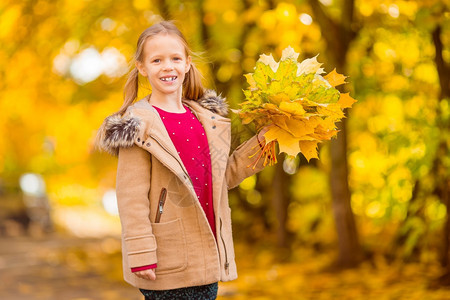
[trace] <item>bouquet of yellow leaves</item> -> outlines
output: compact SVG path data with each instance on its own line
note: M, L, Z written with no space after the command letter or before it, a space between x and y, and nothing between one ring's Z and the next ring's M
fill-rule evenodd
M322 76L325 72L315 57L298 62L299 53L295 52L293 48L289 47L283 50L281 60L277 63L271 55L261 55L256 64L254 73L245 74L249 86L244 92L246 100L241 104L241 109L237 111L244 124L254 122L257 130L269 125L268 130L264 135L266 141L265 145L254 154L256 158L252 168L264 157L264 165L272 165L276 163L275 143L278 142L280 152L284 152L290 156L295 156L301 152L308 161L312 158L318 158L317 149L317 144L325 140L329 140L337 134L336 123L344 117L343 109L350 107L356 100L350 97L349 93L340 93L335 87L345 83L346 76L339 74L334 70L326 75Z

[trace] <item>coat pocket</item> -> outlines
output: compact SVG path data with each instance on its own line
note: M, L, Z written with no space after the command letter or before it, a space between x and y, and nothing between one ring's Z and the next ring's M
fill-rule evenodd
M157 252L157 263L156 274L165 274L177 272L184 270L187 266L187 252L186 239L182 223L180 219L177 219L172 221L163 223L152 223L153 234L155 235L157 247L156 254Z
M166 188L162 188L159 199L158 204L155 220L155 223L160 223L160 219L163 212L165 202L167 193L167 189Z

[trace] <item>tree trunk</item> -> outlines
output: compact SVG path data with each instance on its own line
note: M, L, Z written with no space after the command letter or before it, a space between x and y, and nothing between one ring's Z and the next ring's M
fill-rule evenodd
M331 162L330 183L335 221L338 238L339 252L336 266L342 268L354 267L359 264L362 258L362 253L358 238L354 217L350 204L351 196L348 184L347 140L346 119L344 119L338 125L339 132L337 138L331 141ZM321 28L321 31L327 43L327 56L332 64L336 66L338 72L345 73L346 57L350 43L357 34L352 28L354 4L354 0L345 0L342 5L341 16L341 22L338 23L330 18L326 13L322 5L316 0L310 0L309 2L316 18Z
M446 272L438 280L441 285L450 286L450 179L449 172L446 168L445 164L443 160L448 154L450 150L445 139L450 129L449 123L444 120L439 104L437 107L437 121L441 134L439 135L441 138L433 164L432 173L433 171L436 182L436 187L434 192L446 206L447 210L446 223L445 223L443 243L443 254L441 260L441 264L446 268ZM435 47L435 63L439 77L440 89L439 102L449 101L450 95L450 66L443 60L443 45L441 37L441 27L439 24L432 33L433 42Z
M348 176L347 149L346 123L344 118L338 127L340 131L337 139L331 141L331 152L332 166L330 176L330 182L333 199L333 209L338 237L339 249L339 253L337 265L342 268L352 267L358 264L361 258L361 252L353 213L351 209L350 200L351 196L348 184Z

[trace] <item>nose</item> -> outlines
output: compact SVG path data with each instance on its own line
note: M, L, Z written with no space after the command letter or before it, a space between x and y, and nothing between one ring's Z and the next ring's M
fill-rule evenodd
M174 69L172 62L169 60L170 61L166 61L163 67L163 70L168 71L170 71Z

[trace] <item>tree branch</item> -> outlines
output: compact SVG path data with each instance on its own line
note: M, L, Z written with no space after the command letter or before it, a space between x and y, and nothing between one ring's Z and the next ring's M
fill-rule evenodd
M328 43L334 40L337 33L339 36L340 26L329 17L324 10L322 6L322 4L320 4L318 0L310 0L308 1L312 9L317 21L322 29L322 33Z
M308 2L313 10L316 20L321 28L322 33L329 47L330 58L335 60L333 63L342 68L342 62L345 61L345 56L352 40L356 37L358 30L354 28L353 19L354 21L354 0L344 0L341 12L341 21L339 23L330 18L325 11L322 4L320 4L318 0L309 0Z
M435 62L439 78L441 90L440 96L440 100L450 97L450 67L444 60L442 52L443 52L443 44L441 38L442 27L439 24L432 33L433 40L435 47Z
M156 7L158 7L158 10L161 16L164 20L169 20L171 19L171 15L170 10L168 3L164 0L155 0Z
M343 4L341 18L341 23L344 29L348 31L352 31L352 26L354 18L354 0L345 0Z

